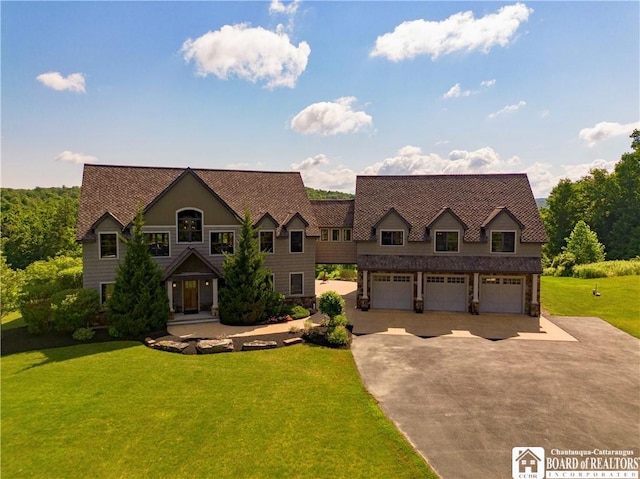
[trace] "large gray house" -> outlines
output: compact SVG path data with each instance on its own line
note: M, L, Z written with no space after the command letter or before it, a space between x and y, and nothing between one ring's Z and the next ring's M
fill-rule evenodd
M309 200L300 173L88 165L84 169L77 233L83 246L84 286L98 290L105 302L113 287L117 265L127 252L120 236L127 235L139 204L145 211L145 231L151 253L160 266L172 309L175 313L208 312L216 317L224 254L233 254L245 209L249 210L258 233L259 246L266 254L266 265L273 273L274 287L291 301L313 308L315 304L315 264L320 263L358 264L358 308L386 309L466 311L472 313L497 312L539 314L539 276L541 272L541 246L547 240L527 177L521 174L396 176L358 176L354 200Z

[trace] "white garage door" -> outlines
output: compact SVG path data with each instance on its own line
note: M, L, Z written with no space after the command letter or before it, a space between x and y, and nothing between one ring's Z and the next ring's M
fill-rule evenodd
M413 309L413 280L412 275L390 274L374 274L372 277L372 308L381 309L398 309L409 310Z
M523 292L524 282L523 278L503 277L483 277L480 291L480 298L479 312L486 312L511 313L523 313Z
M425 280L425 309L435 311L467 311L467 284L465 276L426 275Z

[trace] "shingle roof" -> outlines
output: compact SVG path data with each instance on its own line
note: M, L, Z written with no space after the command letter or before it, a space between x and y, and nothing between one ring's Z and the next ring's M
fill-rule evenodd
M107 212L126 224L133 220L138 204L146 207L180 176L189 169L179 168L85 165L84 170L77 226L77 236L79 240L91 238L91 227ZM299 172L268 172L200 169L190 170L219 196L239 217L243 217L245 205L255 221L268 212L281 225L298 212L308 223L307 236L318 236L319 232L313 210Z
M448 207L467 226L463 241L474 242L482 241L481 226L500 207L506 208L523 225L522 242L546 242L546 236L529 182L526 174L487 174L480 175L358 176L356 182L356 198L354 214L354 241L367 241L376 239L372 236L372 227L393 207L411 226L408 241L424 241L426 237L426 228L442 209Z
M358 255L357 262L359 269L366 270L399 271L418 271L463 273L478 272L515 273L542 273L542 260L538 257L521 257L513 256L509 257L483 256L434 256L412 255Z
M326 200L311 200L311 204L314 210L318 226L323 227L353 227L354 199L345 200L329 199Z

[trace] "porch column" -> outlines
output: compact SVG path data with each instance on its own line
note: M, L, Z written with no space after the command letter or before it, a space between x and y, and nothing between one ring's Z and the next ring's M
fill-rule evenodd
M363 290L362 299L368 299L368 283L367 279L368 275L368 271L367 270L363 270Z
M537 274L533 274L532 277L532 297L531 304L535 305L538 304L538 279L539 275Z
M211 310L212 314L214 317L218 317L219 313L218 298L218 278L214 278L211 282L212 290L212 306Z
M173 304L173 281L169 279L165 281L167 293L168 298L170 307L170 312L175 312Z
M423 273L418 271L417 276L417 289L416 300L420 301L424 298L422 298L423 278Z
M478 298L479 290L479 273L474 273L473 293L473 297L472 301L475 303L479 303L479 296Z

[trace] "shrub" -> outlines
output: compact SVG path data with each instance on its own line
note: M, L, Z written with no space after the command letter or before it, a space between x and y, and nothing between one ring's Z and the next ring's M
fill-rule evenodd
M73 339L80 341L87 341L93 338L95 334L95 331L89 328L78 328L72 335Z
M328 328L334 328L339 326L343 326L344 327L348 324L348 320L346 316L342 314L341 314L332 318L331 317L327 323Z
M566 251L553 258L552 266L555 270L555 276L571 276L576 260L574 254L570 252Z
M308 317L310 314L309 310L301 306L297 305L292 307L291 310L290 314L293 319L300 319Z
M46 299L34 299L23 303L20 308L21 313L30 333L35 334L42 334L52 330L51 311L51 304L50 300L45 298Z
M317 329L314 325L311 319L307 319L306 321L305 319L303 333L306 338L312 339L317 337L318 333Z
M574 257L574 264L585 264L604 261L605 258L604 247L598 240L597 234L591 230L589 226L584 221L580 220L576 224L567 241L566 245L563 249L567 252L572 253Z
M89 321L98 314L100 307L100 295L96 290L88 289L81 289L77 290L69 290L56 293L52 298L52 305L51 309L53 325L59 331L72 332L87 325Z
M326 336L327 340L331 345L338 346L343 346L349 344L349 334L344 326L339 326L332 328L328 331Z
M78 289L82 288L83 284L83 269L82 265L67 268L59 271L58 275L57 282L60 288L67 289Z
M268 297L265 309L266 313L268 317L278 317L288 312L285 303L285 295L282 294L276 291L272 291Z
M108 328L108 333L111 337L118 338L122 337L122 335L120 331L114 326L112 326Z
M345 303L344 299L337 292L333 291L329 291L322 294L319 298L318 305L319 303L319 310L324 314L332 318L344 312Z
M573 267L573 276L579 278L588 279L593 278L617 276L636 275L640 275L640 262L636 260L621 261L609 261L599 262L581 265L577 265Z
M352 269L341 269L339 275L340 279L344 281L356 281L357 279L357 271Z

